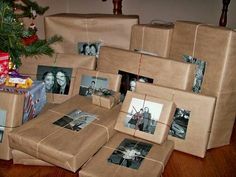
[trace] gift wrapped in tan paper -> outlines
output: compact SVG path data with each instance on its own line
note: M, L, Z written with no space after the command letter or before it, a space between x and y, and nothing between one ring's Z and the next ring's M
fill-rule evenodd
M131 40L130 47L131 50L138 51L143 53L147 53L158 56L163 57L169 57L170 44L171 42L172 37L173 25L163 24L140 24L138 25L134 25L132 28Z
M120 109L120 105L118 105L111 110L102 108L92 104L90 99L77 95L64 103L52 108L42 115L28 123L16 129L9 134L10 146L14 149L19 150L36 158L57 166L64 168L73 172L75 172L105 144L114 133L114 126L118 113Z
M43 80L45 83L47 95L47 101L51 103L61 103L67 100L73 96L73 92L77 70L78 68L94 70L95 69L96 61L94 56L84 56L73 54L56 54L52 57L44 56L37 58L22 58L22 65L20 68L20 73L28 75L35 79L39 80ZM65 87L60 86L64 84Z
M153 144L147 141L135 138L131 136L117 132L114 136L92 159L85 164L79 172L79 177L111 177L109 176L118 177L141 177L145 176L150 177L161 177L163 171L170 157L174 147L174 143L168 140L162 145Z
M236 111L236 69L235 71L236 63L236 54L235 50L236 46L236 31L227 28L195 23L191 22L179 21L175 23L170 53L170 58L179 61L193 62L197 64L202 63L199 67L199 72L196 72L196 84L200 93L216 97L217 99L211 131L208 148L213 148L229 144L235 119ZM202 70L201 66L205 66Z
M162 144L167 138L170 126L173 119L174 112L176 108L174 103L170 100L166 100L144 94L136 93L128 91L120 111L115 128L117 130L124 133L153 142L158 144Z
M46 38L47 38L56 34L63 37L63 42L58 43L52 45L56 52L61 53L80 53L80 45L87 44L98 44L97 48L99 51L99 46L102 45L112 46L125 49L129 49L130 44L131 32L131 28L134 24L138 24L139 17L135 15L121 15L123 16L100 14L58 14L45 17L45 28ZM80 54L85 54L84 52Z
M138 82L136 90L139 93L147 94L164 99L173 101L176 105L176 108L172 124L171 123L168 139L175 141L175 149L180 151L194 155L200 157L205 157L205 155L209 138L211 125L215 106L215 98L213 97L195 94L193 93L180 90L158 86L153 84L149 84L143 83Z

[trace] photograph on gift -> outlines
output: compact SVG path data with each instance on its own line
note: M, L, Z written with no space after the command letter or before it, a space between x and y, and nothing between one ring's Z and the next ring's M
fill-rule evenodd
M101 44L101 42L78 42L78 52L80 55L84 55L95 56L97 58L98 58Z
M73 111L67 115L64 116L53 123L54 124L64 128L69 129L75 131L79 131L84 128L88 125L97 118L96 117L96 116L82 111L78 109Z
M118 73L118 74L122 75L120 90L121 96L121 100L123 103L126 94L128 90L131 91L135 91L136 85L136 83L137 81L147 83L153 83L153 79L151 78L146 77L142 76L139 76L135 74L126 72L124 71L119 70Z
M206 62L196 58L194 58L191 56L184 55L183 58L185 62L195 64L196 66L195 76L193 85L192 90L195 93L199 93L201 92L201 88L203 81L204 76L206 67Z
M6 120L7 112L4 110L0 109L0 143L2 143L3 139L4 131L6 124Z
M0 143L2 143L4 134L4 127L1 127L0 125Z
M152 146L152 144L141 142L136 141L131 139L124 139L117 148L113 152L108 159L108 162L111 163L129 168L135 169L139 169L139 168L141 165L142 161L143 161L150 150Z
M37 80L40 80L44 81L47 94L48 93L52 93L59 94L68 95L70 88L71 79L72 73L72 68L59 67L47 66L43 66L39 65L37 71Z
M82 75L81 78L80 89L79 94L83 96L90 96L95 92L100 91L106 89L108 89L108 80L107 78L92 76L86 75Z
M175 137L182 139L185 139L187 131L188 124L190 116L190 112L191 111L180 108L176 108L176 110L174 116L173 121L170 128L169 133L169 135L173 135L171 136Z
M163 107L163 104L153 102L136 98L132 98L129 107L127 114L124 120L124 125L125 127L141 131L146 133L153 134L154 134L155 130L156 130L157 122L159 121Z

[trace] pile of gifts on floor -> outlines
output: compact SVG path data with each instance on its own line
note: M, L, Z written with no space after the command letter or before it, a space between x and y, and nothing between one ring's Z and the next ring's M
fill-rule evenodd
M81 177L96 176L161 176L173 150L178 150L204 159L207 150L229 144L235 118L236 99L236 50L236 32L231 29L209 25L183 21L178 21L173 25L159 24L139 25L137 16L89 15L61 14L45 17L46 37L56 34L63 36L63 43L53 44L56 54L51 58L43 56L36 60L32 58L23 58L19 72L41 82L44 87L48 108L43 110L38 117L20 126L24 122L22 118L24 99L15 98L16 93L0 92L1 100L8 100L7 104L0 102L2 134L0 148L0 157L7 160L13 158L14 163L29 165L55 165L74 172L80 169L79 173ZM44 96L37 94L38 101Z

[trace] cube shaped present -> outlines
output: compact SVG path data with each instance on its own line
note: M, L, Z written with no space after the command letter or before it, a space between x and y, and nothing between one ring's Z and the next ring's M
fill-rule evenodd
M162 144L167 138L170 126L173 119L174 112L176 107L172 100L166 100L144 94L141 94L128 91L123 104L116 123L115 129L123 133L124 133L159 144Z
M104 91L96 92L92 95L92 103L99 106L110 109L116 105L120 102L120 92L115 92L111 90L102 90Z
M96 153L101 146L105 144L114 133L113 129L120 106L118 105L111 110L102 108L92 104L90 99L77 95L69 100L49 110L37 118L11 132L9 136L10 144L12 148L23 152L36 158L57 166L64 168L70 171L75 172L90 158Z
M236 46L236 31L228 28L183 21L179 21L175 24L171 48L170 55L174 60L191 62L196 64L198 69L196 72L196 76L193 88L193 90L207 95L213 96L217 98L210 138L208 148L212 148L222 146L230 143L230 139L232 132L236 113L235 109L236 105L236 72L235 68L236 64L236 54L235 50ZM231 106L224 106L229 105Z
M57 14L45 17L45 30L46 38L56 34L63 37L63 42L58 43L52 45L57 53L79 53L85 55L97 55L99 52L100 45L112 46L125 49L129 49L130 43L131 32L131 28L133 25L138 23L139 19L138 15L123 15L121 16L105 14ZM96 51L94 54L91 50L93 45ZM87 54L87 47L89 48Z
M136 51L138 51L155 55L162 57L169 57L170 45L172 37L173 25L169 24L140 24L136 25L133 25L132 30L131 40L130 49Z
M174 143L168 140L164 144L160 145L154 144L144 140L138 139L128 135L120 133L117 133L106 145L102 147L98 153L89 161L85 164L79 172L79 177L101 177L99 176L108 177L112 176L115 177L141 177L145 176L152 177L160 177L170 157L174 147Z
M214 111L215 107L215 103L216 99L213 97L201 95L189 92L176 89L159 86L157 85L138 82L136 90L138 93L147 94L158 97L164 99L170 100L175 102L176 108L172 124L171 123L168 139L175 141L175 149L180 151L200 157L205 157L205 155L210 134L210 130Z

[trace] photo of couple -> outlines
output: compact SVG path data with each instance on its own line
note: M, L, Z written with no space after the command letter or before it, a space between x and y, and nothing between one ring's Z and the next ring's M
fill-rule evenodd
M96 56L96 58L98 58L100 47L100 42L89 43L85 42L79 42L78 45L79 50L79 54L84 55Z
M72 68L51 67L47 66L38 66L37 76L37 80L41 80L44 81L47 94L48 93L63 94L67 95L69 93L70 85L70 80L72 72Z

